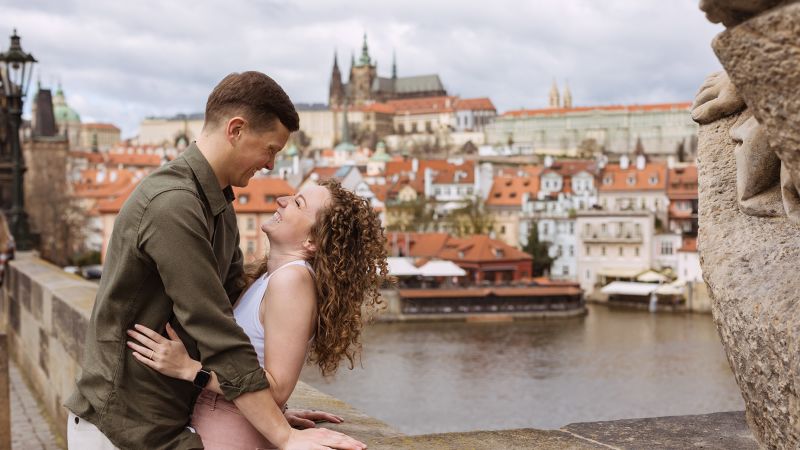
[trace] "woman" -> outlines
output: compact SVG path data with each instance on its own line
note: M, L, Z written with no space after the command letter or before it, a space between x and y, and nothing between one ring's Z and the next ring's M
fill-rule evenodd
M335 180L303 188L297 195L278 198L278 211L262 227L270 242L269 257L247 274L248 287L234 306L234 317L251 340L271 386L270 390L276 403L284 407L296 384L305 360L315 363L326 376L336 371L342 358L347 358L351 369L360 350L359 338L362 326L362 305L374 306L380 303L378 288L389 279L384 237L379 218L367 201L344 189ZM206 448L257 448L272 447L221 393L216 376L212 373L210 381L199 397L192 416L192 425L199 434ZM138 361L168 376L192 381L202 365L189 357L183 345L171 327L167 324L168 339L141 325L136 325L136 330L129 330L128 335L137 341L128 343ZM342 421L337 416L328 416L331 421Z

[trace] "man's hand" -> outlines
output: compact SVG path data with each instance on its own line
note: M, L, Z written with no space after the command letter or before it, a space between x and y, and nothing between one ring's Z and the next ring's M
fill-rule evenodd
M366 444L360 442L342 433L324 428L316 428L312 429L300 430L291 429L291 434L283 450L304 450L308 449L323 450L331 449L352 450L363 450L367 448Z
M287 409L284 415L290 425L293 427L302 429L307 428L316 428L316 421L325 421L333 423L342 423L344 418L322 411L294 409Z

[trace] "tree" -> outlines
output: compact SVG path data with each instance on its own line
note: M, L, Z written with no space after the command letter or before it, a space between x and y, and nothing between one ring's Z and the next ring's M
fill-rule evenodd
M539 240L538 231L538 222L532 222L529 228L528 239L527 243L522 249L533 257L532 268L533 276L542 276L548 274L554 259L549 255L549 248L550 244Z
M462 207L454 210L448 215L448 224L450 229L455 236L464 236L476 234L488 234L491 230L494 224L494 218L485 210L483 202L476 198L469 198Z

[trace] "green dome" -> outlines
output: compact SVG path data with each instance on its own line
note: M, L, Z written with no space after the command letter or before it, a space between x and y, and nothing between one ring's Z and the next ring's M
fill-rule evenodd
M53 99L54 113L55 119L57 123L81 123L80 115L66 103L65 95L61 87L59 86Z
M377 162L389 162L392 160L391 156L386 153L385 149L385 145L381 147L381 144L378 144L377 149L374 154L370 157L370 161Z

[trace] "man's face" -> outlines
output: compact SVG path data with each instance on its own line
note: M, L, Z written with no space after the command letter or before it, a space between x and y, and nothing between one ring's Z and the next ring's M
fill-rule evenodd
M230 184L236 187L245 187L256 172L265 168L272 171L274 165L275 155L284 147L290 135L289 131L279 120L275 120L272 126L267 131L257 131L246 123L242 128L240 137L233 144L233 161L231 169Z

